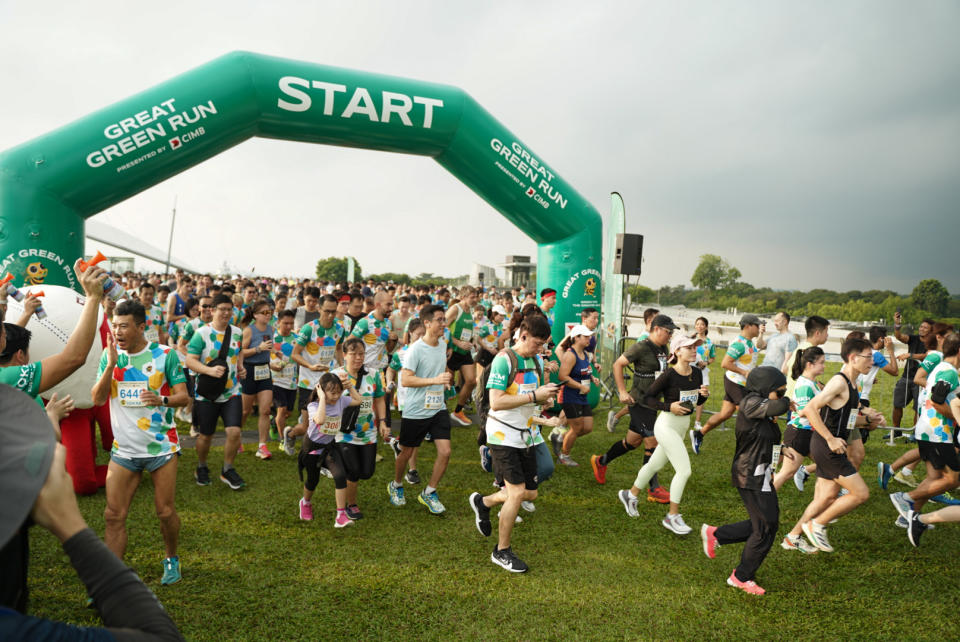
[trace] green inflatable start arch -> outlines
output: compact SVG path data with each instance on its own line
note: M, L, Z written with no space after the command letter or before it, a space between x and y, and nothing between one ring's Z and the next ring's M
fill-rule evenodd
M580 308L600 305L601 220L597 211L547 164L462 90L451 87L235 51L152 88L0 154L0 271L13 273L16 282L39 282L76 287L70 266L83 252L85 219L247 139L256 136L430 156L538 243L538 288L551 287L558 291L554 339L562 337L565 323L577 321Z

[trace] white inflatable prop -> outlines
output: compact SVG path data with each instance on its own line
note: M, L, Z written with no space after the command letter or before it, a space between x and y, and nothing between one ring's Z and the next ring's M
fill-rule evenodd
M51 285L22 286L17 289L25 293L41 291L45 294L40 299L47 318L39 319L34 314L26 327L32 334L29 353L31 361L40 361L48 357L62 352L78 321L85 302L84 296L67 287ZM42 397L47 400L54 392L61 396L68 393L73 399L77 408L88 408L92 406L91 389L96 380L97 371L103 348L100 334L98 329L85 364L61 383L44 393ZM13 324L24 312L23 304L8 296L5 320ZM103 309L99 308L97 320L97 329L103 323Z

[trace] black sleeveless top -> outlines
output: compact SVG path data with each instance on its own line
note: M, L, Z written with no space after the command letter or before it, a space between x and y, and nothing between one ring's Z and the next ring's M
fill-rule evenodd
M824 423L832 435L841 439L846 440L857 416L860 402L858 391L845 374L840 372L836 375L842 376L847 383L848 391L848 400L845 405L838 409L834 409L827 406L823 408L821 415Z

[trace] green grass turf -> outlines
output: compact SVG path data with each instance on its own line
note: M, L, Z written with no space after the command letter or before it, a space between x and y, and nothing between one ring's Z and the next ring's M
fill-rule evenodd
M950 639L955 633L955 600L960 591L958 526L946 524L924 535L923 548L914 549L894 522L897 513L874 479L877 460L891 461L909 446L886 447L878 433L868 441L864 472L872 494L869 501L828 530L837 553L808 556L774 547L757 575L768 595L754 597L726 586L725 580L738 561L742 545L722 546L713 561L703 555L698 532L702 522L717 525L746 517L729 475L734 443L733 430L710 433L700 456L692 456L693 470L681 510L695 532L681 539L659 525L667 507L643 502L639 518L627 518L615 492L631 485L642 459L635 451L610 465L606 487L595 484L589 465L589 453L603 451L627 429L624 419L613 436L605 431L606 404L597 409L596 431L577 442L573 454L580 468L560 468L542 488L536 511L514 529L513 548L532 568L526 575L512 575L489 562L494 539L477 533L467 498L472 491L490 492L492 476L480 471L473 428L454 428L452 461L439 493L447 514L433 517L417 501L410 485L406 507L390 507L385 487L393 471L393 458L386 446L373 479L361 485L360 503L366 517L352 528L333 530L333 484L323 477L314 500L316 520L299 522L297 504L301 488L293 459L280 453L267 463L255 459L249 446L236 462L248 489L235 493L219 482L204 489L193 484L194 450L183 452L176 504L183 523L180 545L184 581L169 587L160 585L162 544L147 476L130 509L127 561L155 591L188 640L333 639L387 640L668 639ZM84 607L84 590L53 536L35 528L31 538L31 613L79 624L98 624L96 613ZM812 497L812 482L801 495L789 481L780 494L782 538ZM104 495L80 498L80 506L90 525L102 535ZM882 374L874 392L874 406L889 412L893 378ZM419 468L425 482L433 461L432 445L424 447ZM714 389L719 389L719 367L714 368ZM215 450L210 461L218 465L222 452ZM669 486L670 467L659 476ZM716 395L707 408L720 405Z

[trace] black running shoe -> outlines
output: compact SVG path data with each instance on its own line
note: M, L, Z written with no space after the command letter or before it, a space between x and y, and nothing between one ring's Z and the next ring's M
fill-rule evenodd
M349 505L344 509L347 515L350 519L355 521L359 520L363 518L363 514L359 508L359 506L355 504Z
M420 484L421 480L417 470L411 468L405 475L405 481L412 485Z
M209 470L207 466L198 466L195 471L194 475L197 485L202 486L209 486L211 482Z
M229 486L232 490L241 490L246 484L234 467L222 472L220 476L220 480Z
M513 573L523 573L528 570L528 566L514 554L510 547L500 550L495 546L490 559L496 564Z
M469 498L470 505L474 512L476 517L476 526L480 533L485 536L490 536L492 531L490 519L490 508L483 505L483 497L478 493L474 491Z
M908 522L907 535L910 542L914 547L919 547L920 538L924 531L930 527L919 520L921 514L912 510L908 512L907 519Z

